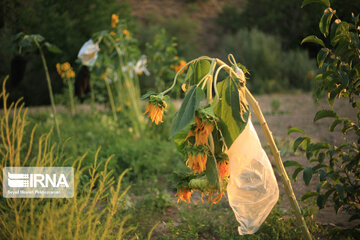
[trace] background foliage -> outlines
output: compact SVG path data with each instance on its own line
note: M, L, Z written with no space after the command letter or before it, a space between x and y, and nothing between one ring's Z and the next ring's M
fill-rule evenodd
M360 212L359 208L360 200L360 133L360 104L359 100L360 90L360 60L359 55L360 41L359 15L352 15L352 21L348 22L341 20L329 4L320 20L319 29L323 37L319 38L313 35L306 37L301 43L313 43L323 46L317 55L317 61L320 72L315 78L316 84L315 94L318 98L323 92L327 95L330 109L321 110L316 113L314 121L326 118L334 118L328 130L333 132L335 128L340 128L344 137L342 143L338 145L334 145L327 142L318 142L314 140L299 129L290 129L288 133L297 132L303 134L294 142L294 150L302 146L311 165L307 167L292 161L286 163L297 167L293 175L293 179L302 172L304 182L307 186L314 176L318 176L316 189L305 194L302 199L312 197L316 198L317 205L321 209L331 202L336 212L343 210L351 215L349 222L360 218ZM346 118L341 116L332 109L334 102L338 98L345 98L352 107L356 115L355 119Z

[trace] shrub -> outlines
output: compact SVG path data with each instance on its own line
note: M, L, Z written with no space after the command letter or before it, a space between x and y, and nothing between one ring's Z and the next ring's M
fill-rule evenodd
M239 30L235 35L226 34L220 45L223 50L222 54L226 56L229 52L234 53L235 57L240 60L243 64L247 66L251 74L248 83L249 88L255 93L264 93L268 92L281 91L298 88L305 90L309 90L311 86L311 80L308 76L315 68L313 61L309 59L305 51L295 50L286 52L282 51L280 39L276 36L268 35L255 28L250 30L244 29Z
M343 141L340 145L336 145L326 142L317 142L307 135L300 129L290 129L289 133L294 132L298 132L304 135L296 139L294 146L294 151L301 145L306 152L306 156L311 164L308 168L296 162L290 162L297 167L293 175L294 178L302 172L304 182L308 186L313 176L319 176L316 188L306 193L302 198L305 199L311 197L316 198L317 204L320 209L325 207L325 205L329 200L333 202L336 213L341 209L345 210L351 215L350 220L360 219L360 146L360 104L359 99L360 91L359 84L360 74L359 48L360 44L359 33L359 21L360 15L356 16L352 13L352 22L350 23L343 21L336 16L335 10L331 9L329 1L317 1L324 3L328 7L324 12L319 25L320 32L324 37L324 41L313 35L305 38L301 43L314 43L322 46L317 56L317 61L320 72L315 78L316 84L315 94L318 98L321 93L325 93L328 97L328 102L331 109L326 109L318 111L314 118L314 122L324 118L333 118L334 120L329 127L329 131L333 132L337 126L342 126L341 131L344 137ZM343 98L347 100L356 115L355 120L339 116L337 112L332 109L334 101L339 98Z

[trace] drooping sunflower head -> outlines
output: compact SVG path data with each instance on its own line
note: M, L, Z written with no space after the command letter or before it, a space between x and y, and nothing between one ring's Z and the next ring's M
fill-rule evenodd
M229 163L225 161L222 161L217 163L220 177L222 178L220 179L228 178L229 176Z
M198 117L196 117L196 128L194 129L195 143L196 146L205 145L207 144L207 141L208 137L213 130L213 125L208 121L202 119Z
M178 72L186 65L186 61L182 60L178 63L178 64L174 66L175 71ZM186 71L186 68L184 69L179 73L182 73L185 69Z
M206 170L207 156L207 147L205 146L195 146L189 145L185 148L186 156L187 154L187 159L186 164L189 169L193 170L194 174L199 173L199 174L205 171Z
M178 197L177 202L179 203L180 199L181 200L185 202L190 203L190 199L192 194L192 191L186 188L178 188L177 190L177 194L176 194Z
M146 110L145 110L144 114L147 114L156 125L163 122L162 118L163 118L164 111L167 107L167 105L163 98L155 95L151 95L149 98L149 101L146 106Z

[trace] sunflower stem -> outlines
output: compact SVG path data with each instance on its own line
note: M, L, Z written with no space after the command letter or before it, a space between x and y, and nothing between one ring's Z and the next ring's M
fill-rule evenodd
M110 86L107 78L104 78L104 80L107 90L109 98L109 103L110 101L111 108L115 122L117 122L117 118L115 106L114 100Z
M39 51L41 58L42 62L46 77L49 93L53 116L55 124L58 137L61 139L59 124L57 120L55 102L51 84L51 81L47 65L46 60L44 54L40 45L36 39L34 39L34 41Z
M291 205L293 209L298 222L302 230L303 238L307 240L311 240L312 238L304 218L302 215L300 207L297 201L294 193L292 187L291 183L284 166L281 157L280 152L277 147L271 132L263 115L258 103L247 88L245 86L246 97L252 107L254 112L260 123L271 151L274 157L276 166L279 171L279 174L285 190L286 194L288 197Z
M66 80L68 84L69 93L70 107L72 116L74 116L76 113L74 98L73 96L74 92L72 86L72 84L69 78L66 79L68 80Z

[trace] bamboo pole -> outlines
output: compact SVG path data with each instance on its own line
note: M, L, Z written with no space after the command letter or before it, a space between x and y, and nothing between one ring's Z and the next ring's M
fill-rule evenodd
M265 135L267 142L274 157L276 166L279 171L280 178L284 186L285 191L288 197L302 231L304 239L311 240L312 238L304 218L301 213L301 210L294 194L290 180L287 174L282 161L280 153L275 143L274 139L265 119L260 108L258 103L249 90L245 86L246 96L248 101L252 107L254 112L260 123Z

